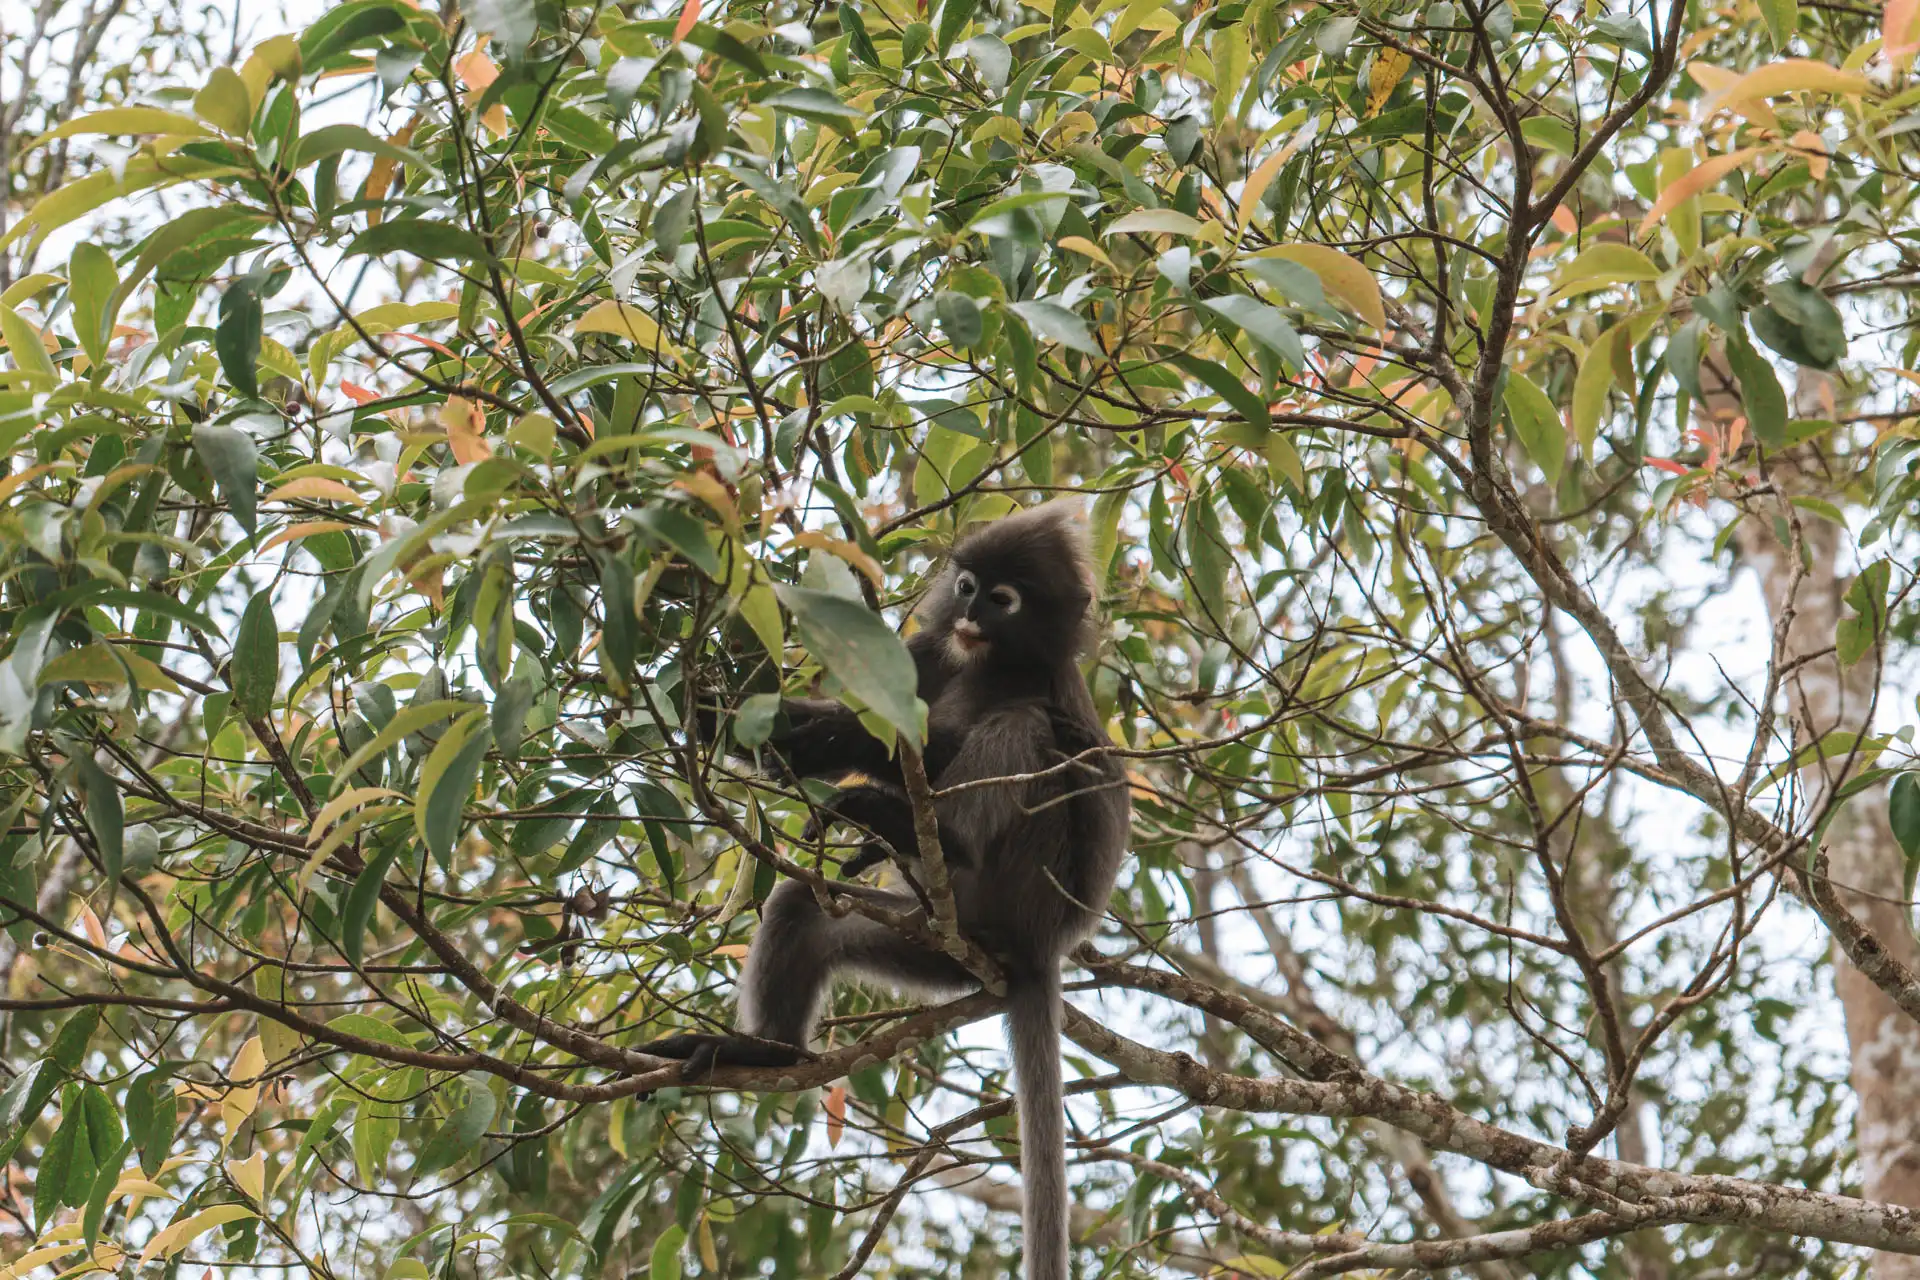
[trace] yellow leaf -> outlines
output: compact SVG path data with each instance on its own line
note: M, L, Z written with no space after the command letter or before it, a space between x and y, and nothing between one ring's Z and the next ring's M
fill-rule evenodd
M38 1268L82 1247L81 1242L75 1241L31 1250L23 1254L4 1267L0 1267L0 1280L16 1280L27 1275Z
M224 1166L227 1173L234 1183L256 1203L264 1199L266 1191L265 1166L265 1152L262 1148L244 1160L228 1160Z
M192 103L195 114L230 136L245 137L251 121L253 98L245 81L230 67L221 66L213 69L206 84L196 94Z
M880 565L856 544L848 541L834 539L821 531L811 530L795 535L791 545L825 552L841 559L867 576L877 587L884 586L884 573Z
M318 476L306 476L291 480L271 490L266 497L267 501L290 501L300 499L347 502L356 505L364 505L365 501L359 494L340 481Z
M170 1258L181 1252L199 1236L226 1223L259 1216L253 1210L239 1204L224 1204L205 1210L179 1222L173 1223L154 1234L145 1247L139 1260L140 1267L158 1256Z
M1236 238L1244 233L1268 188L1297 150L1296 144L1291 140L1259 164L1248 177L1239 198Z
M718 514L730 529L738 529L740 522L739 512L732 497L718 479L704 471L686 473L674 481L674 486L691 493ZM745 556L737 547L736 554ZM735 565L745 563L744 558Z
M1740 79L1740 73L1714 65L1696 62L1687 67L1688 74L1707 94L1701 100L1701 117L1709 116L1719 107L1704 105L1723 93ZM1719 103L1745 117L1754 123L1776 131L1779 127L1778 120L1763 98L1746 100L1724 100Z
M439 418L446 431L450 447L457 464L462 465L480 461L491 456L491 449L484 436L484 413L478 404L463 397L453 396L448 399L440 410Z
M1844 71L1811 59L1793 58L1765 65L1722 86L1718 92L1710 93L1703 103L1703 110L1711 110L1721 103L1764 99L1782 94L1801 91L1858 95L1870 93L1874 87L1865 77Z
M1370 116L1377 115L1407 71L1411 61L1409 53L1396 49L1383 49L1374 62L1369 81L1369 92L1366 114Z
M1327 246L1315 244L1289 244L1264 249L1251 256L1278 258L1294 262L1313 271L1327 291L1343 300L1362 318L1379 330L1384 330L1387 325L1382 294L1377 283L1365 266L1347 254Z
M1643 219L1636 233L1636 238L1645 237L1671 211L1686 200L1714 186L1728 174L1762 153L1762 148L1743 148L1725 155L1714 157L1692 168L1662 191Z
M708 1215L703 1214L699 1223L697 1235L698 1249L704 1270L709 1274L719 1274L719 1264L715 1242Z
M115 653L130 669L142 689L178 694L182 692L180 686L157 664L130 648L122 646L115 646Z
M1058 246L1072 251L1097 262L1111 270L1117 270L1110 258L1096 244L1084 237L1075 235L1061 237L1058 241Z
M181 134L206 137L210 132L203 124L189 116L160 108L130 106L106 108L66 122L36 138L28 149L61 138L85 134L118 135Z
M656 351L678 359L679 353L673 344L663 335L654 319L639 308L623 302L609 300L596 304L574 322L571 331L575 336L586 333L601 333L628 340L649 351Z

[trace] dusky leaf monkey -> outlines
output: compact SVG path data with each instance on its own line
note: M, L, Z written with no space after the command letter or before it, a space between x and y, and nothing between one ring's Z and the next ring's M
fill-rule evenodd
M1076 659L1092 640L1091 579L1084 529L1070 507L1049 503L990 523L961 539L917 610L923 626L908 642L930 718L923 762L937 794L935 813L960 931L1003 968L1020 1124L1027 1280L1067 1280L1069 1244L1061 1056L1061 959L1096 928L1116 879L1129 837L1130 802L1121 763L1098 749L1108 742ZM736 1035L684 1034L653 1042L644 1051L686 1060L685 1075L696 1079L716 1065L787 1066L803 1057L835 980L851 978L922 995L957 996L978 982L956 960L864 915L827 913L807 884L788 880L770 894L740 979ZM912 877L920 851L899 762L844 706L828 701L785 699L781 726L768 741L779 764L795 778L868 779L843 789L826 809L875 836L848 867L870 866L890 846ZM910 890L851 885L845 890L928 924L920 896Z

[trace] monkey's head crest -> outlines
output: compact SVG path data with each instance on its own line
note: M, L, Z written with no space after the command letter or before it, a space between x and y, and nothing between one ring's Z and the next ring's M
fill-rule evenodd
M1074 658L1092 643L1092 575L1084 525L1076 508L1068 502L1052 502L1007 516L963 534L919 610L926 626L947 633L949 656L962 663L985 662L1013 666L1049 665Z

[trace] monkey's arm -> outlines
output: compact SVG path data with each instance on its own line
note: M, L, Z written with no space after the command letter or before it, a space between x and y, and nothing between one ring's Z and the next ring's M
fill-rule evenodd
M887 859L889 847L902 858L913 860L922 856L910 800L901 789L884 784L870 783L847 788L821 806L822 816L816 817L808 835L815 836L833 821L845 821L863 829L875 838L867 841L858 854L842 866L842 874L851 877ZM968 865L971 854L949 823L941 822L939 832L942 854L949 866Z

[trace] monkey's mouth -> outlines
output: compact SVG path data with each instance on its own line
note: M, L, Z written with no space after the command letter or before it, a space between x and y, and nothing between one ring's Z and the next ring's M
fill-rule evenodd
M958 658L969 659L984 653L989 646L989 640L979 632L966 632L956 629L951 632L949 637L951 649Z

